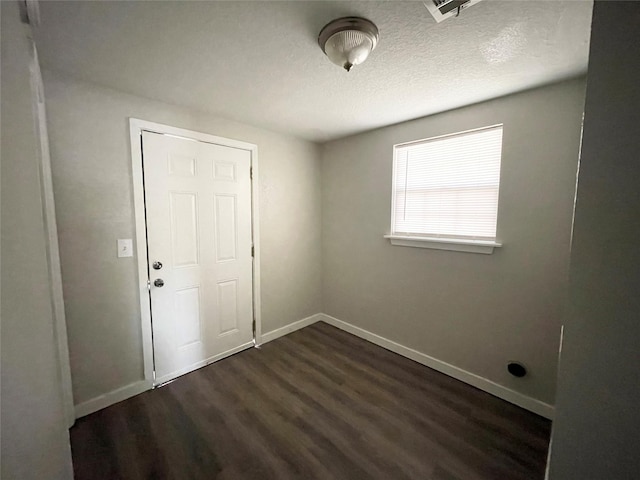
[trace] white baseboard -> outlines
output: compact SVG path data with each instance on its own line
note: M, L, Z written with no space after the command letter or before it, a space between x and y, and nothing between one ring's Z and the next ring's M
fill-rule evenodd
M310 325L319 321L323 318L323 314L318 313L292 323L285 326L269 332L262 334L259 346L261 345L298 330Z
M75 417L79 418L90 414L114 404L139 394L152 388L152 384L148 381L142 380L117 389L108 393L99 396L79 404L75 405Z
M473 386L504 400L549 419L554 419L554 407L550 405L515 391L472 373L395 342L326 314L318 313L262 335L260 345L269 342L317 322L322 321L391 351ZM75 415L77 419L151 389L152 383L142 380L84 402L75 406Z
M410 348L402 345L333 317L325 314L319 314L319 320L343 330L384 348L422 364L509 402L549 419L554 419L554 407L548 404L520 393L489 380Z
M82 403L75 405L75 417L79 418L90 414L136 395L152 388L152 382L142 380L120 388ZM260 345L276 339L317 322L321 319L321 314L315 314L285 326L264 334L261 336ZM252 346L251 343L238 348L202 362L200 366L204 366L214 361ZM171 378L161 379L157 379L159 385L175 376L171 376ZM181 373L189 373L186 371Z

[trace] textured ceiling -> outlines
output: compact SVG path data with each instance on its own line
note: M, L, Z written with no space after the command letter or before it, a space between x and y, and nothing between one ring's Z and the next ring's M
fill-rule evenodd
M591 1L505 1L485 0L438 25L421 2L234 1L216 2L41 2L42 22L36 37L43 67L119 90L212 113L224 117L320 142L346 135L454 108L586 73L592 5ZM364 16L379 25L381 42L366 62L348 73L328 61L317 44L318 31L331 19L351 15Z

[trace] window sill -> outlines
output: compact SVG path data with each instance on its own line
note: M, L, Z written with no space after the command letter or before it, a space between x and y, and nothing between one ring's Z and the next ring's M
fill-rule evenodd
M492 254L495 248L502 247L502 244L491 241L456 239L451 239L431 237L404 236L392 235L384 235L384 238L389 239L392 245L443 250L485 254Z

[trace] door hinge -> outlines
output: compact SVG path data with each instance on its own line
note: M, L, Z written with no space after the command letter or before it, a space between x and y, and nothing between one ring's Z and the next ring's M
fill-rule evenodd
M255 249L253 245L251 248L251 257L253 258L255 255Z
M151 284L150 280L147 280L147 288L150 292L151 288Z
M253 169L254 168L250 167L250 179L253 179Z
M256 320L257 319L253 318L252 323L252 329L254 337L255 339L256 327Z

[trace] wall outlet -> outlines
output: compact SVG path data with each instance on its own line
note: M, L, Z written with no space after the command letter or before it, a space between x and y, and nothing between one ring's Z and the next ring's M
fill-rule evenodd
M133 257L133 250L132 239L117 239L117 255L119 258L124 257Z

